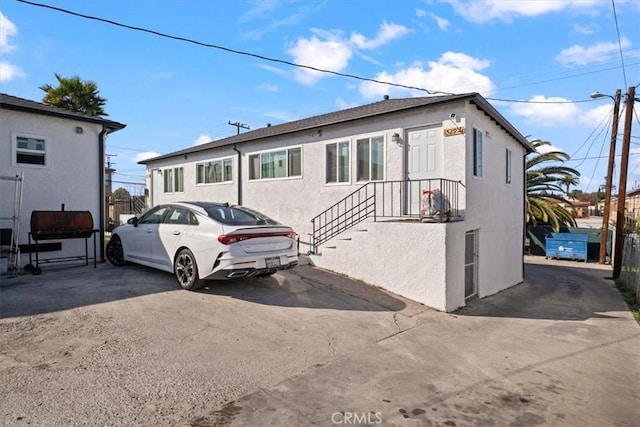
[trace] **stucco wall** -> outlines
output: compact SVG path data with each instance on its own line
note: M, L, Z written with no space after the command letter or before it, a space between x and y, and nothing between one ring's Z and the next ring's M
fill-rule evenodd
M467 159L466 163L467 183L467 204L469 208L465 216L467 231L478 230L478 296L483 297L492 294L521 282L523 278L522 266L524 214L524 182L523 159L525 152L524 148L500 129L497 124L484 114L472 114L467 121ZM484 135L483 178L473 177L473 128L481 129ZM512 149L512 184L506 184L506 148ZM470 110L476 109L470 105Z
M60 210L63 203L66 210L89 210L92 214L95 228L99 228L99 194L101 185L99 181L99 156L98 143L101 126L73 120L51 117L0 109L0 175L11 176L24 172L23 201L19 239L20 244L28 243L28 232L30 228L30 219L32 210ZM24 136L34 136L45 140L47 166L23 165L13 165L11 161L14 157L12 133ZM84 255L84 240L62 240L62 251L41 253L39 258L48 258ZM2 181L0 189L2 203L0 203L0 217L13 216L13 184L7 181ZM28 261L28 255L23 253L20 267L24 266ZM11 221L2 221L2 228L11 228ZM75 131L78 126L84 131L80 134ZM94 254L90 243L90 257Z
M444 127L464 126L464 118L458 124L449 120L450 114L455 111L460 118L465 106L461 103L457 106L424 109L414 112L401 112L385 118L376 118L322 128L320 136L315 129L263 141L243 143L236 147L242 152L242 201L244 205L257 209L274 218L293 227L305 239L312 230L312 218L366 183L356 181L356 139L381 136L385 139L385 180L405 180L404 160L405 156L404 138L408 129L435 124ZM215 150L190 154L186 157L161 160L148 164L147 183L154 204L183 200L204 200L237 203L237 185L238 157L232 147L222 147ZM248 163L250 154L281 148L302 147L302 177L250 181ZM325 184L325 147L328 143L350 141L351 155L351 182L336 184ZM234 182L230 184L195 185L195 163L229 156L233 158ZM445 137L443 149L444 163L443 178L465 181L464 161L465 136ZM162 188L162 177L156 170L176 166L184 166L185 189L183 193L163 193ZM465 203L464 188L461 188L459 203L463 212ZM393 133L398 133L403 137L400 143L392 142Z
M311 260L316 266L340 273L383 288L442 311L452 311L465 305L464 290L464 231L465 227L463 222L439 223L369 221L361 224L321 247L318 255L310 255Z

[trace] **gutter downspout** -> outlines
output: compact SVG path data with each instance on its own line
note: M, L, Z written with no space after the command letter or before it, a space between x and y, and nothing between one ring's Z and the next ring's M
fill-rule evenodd
M105 241L104 235L105 229L106 207L105 198L105 174L104 170L105 164L104 160L105 156L105 145L106 137L110 131L104 124L102 130L99 135L99 196L99 236L100 240L99 245L100 249L99 254L101 263L105 261L104 243Z
M237 189L238 193L237 198L237 203L238 205L242 205L242 157L241 159L242 153L238 150L236 145L234 145L232 149L238 153L238 173L237 177L238 181Z

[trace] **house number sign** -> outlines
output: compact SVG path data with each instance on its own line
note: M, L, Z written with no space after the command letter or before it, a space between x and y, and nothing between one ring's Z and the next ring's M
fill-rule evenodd
M448 128L444 129L444 136L447 137L466 134L465 133L465 127L457 127L453 128Z

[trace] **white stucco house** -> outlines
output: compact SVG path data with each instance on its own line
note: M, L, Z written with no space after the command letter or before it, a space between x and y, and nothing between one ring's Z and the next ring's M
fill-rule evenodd
M41 103L0 93L0 177L22 177L22 208L19 213L19 233L15 241L22 247L20 267L28 263L28 247L31 213L35 211L57 211L63 208L67 211L90 211L93 221L98 247L97 257L103 260L105 211L104 182L104 148L107 135L125 128L124 124L98 117L94 117ZM52 240L42 258L62 258L85 254L84 242L80 239ZM6 219L14 216L15 184L9 179L3 179L0 183L0 216L3 220L0 229L12 228L13 222Z
M147 184L152 205L185 200L206 200L241 204L258 210L294 228L300 235L300 253L308 253L315 265L376 285L443 311L451 311L465 305L466 299L476 296L485 297L523 281L523 249L525 194L524 158L532 149L527 140L491 105L478 93L456 95L384 100L370 104L255 130L157 157L141 162L147 166ZM447 207L434 205L444 194Z

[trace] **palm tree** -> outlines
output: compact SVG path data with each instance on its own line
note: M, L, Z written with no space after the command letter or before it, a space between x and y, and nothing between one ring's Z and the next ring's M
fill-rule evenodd
M567 195L561 185L577 185L580 173L574 169L561 164L571 157L562 151L550 151L548 152L537 152L526 161L527 185L526 210L528 225L535 226L539 222L550 225L554 231L558 232L561 225L570 226L575 226L576 222L571 212L556 202L562 203L571 206L570 202L566 199ZM540 147L550 145L548 141L534 140L530 143L536 150Z
M59 87L54 87L48 84L46 84L40 87L46 94L42 100L43 103L63 108L93 116L107 116L103 108L106 102L106 99L99 97L99 91L96 83L89 81L83 81L77 76L69 78L62 77L56 73L55 76L59 83Z
M560 184L566 186L566 190L565 193L566 195L570 195L570 186L572 185L576 186L579 182L578 178L577 177L566 175L568 176L563 176L559 181Z

